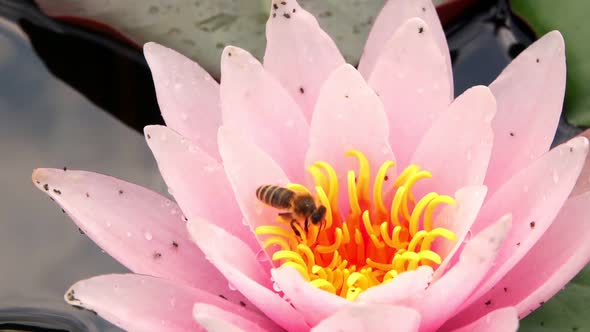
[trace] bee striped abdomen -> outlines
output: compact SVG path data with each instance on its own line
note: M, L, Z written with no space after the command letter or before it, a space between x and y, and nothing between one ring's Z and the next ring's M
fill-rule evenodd
M271 185L265 185L259 187L256 191L256 195L259 200L273 207L281 209L286 209L290 208L295 192L289 189L277 186Z

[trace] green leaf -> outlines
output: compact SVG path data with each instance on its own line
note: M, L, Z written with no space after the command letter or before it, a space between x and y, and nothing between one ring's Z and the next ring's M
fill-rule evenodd
M587 19L590 12L590 1L584 0L569 0L565 1L545 0L512 0L511 5L514 12L528 22L534 31L539 36L553 30L559 30L564 36L566 48L567 74L566 107L566 117L570 123L580 126L590 126L590 90L587 85L590 81L590 62L588 58L590 54L590 44L587 39L590 34L590 20Z
M588 313L588 303L590 303L590 267L586 267L562 290L536 311L521 321L519 331L526 332L555 332L590 331L590 316Z

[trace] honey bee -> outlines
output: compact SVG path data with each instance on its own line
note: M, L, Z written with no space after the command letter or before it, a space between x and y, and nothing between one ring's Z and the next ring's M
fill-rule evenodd
M264 203L272 207L283 210L288 210L288 212L277 213L280 217L290 221L290 225L296 235L300 237L301 235L298 230L293 224L304 220L304 231L308 231L309 221L314 225L320 224L323 220L326 214L326 208L322 205L317 206L314 199L309 193L297 192L287 188L273 185L264 185L257 188L256 193L256 197Z

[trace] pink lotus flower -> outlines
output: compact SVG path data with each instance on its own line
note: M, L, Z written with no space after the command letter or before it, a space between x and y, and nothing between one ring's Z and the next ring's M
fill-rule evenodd
M230 46L223 51L220 86L196 64L170 49L151 43L144 48L155 82L159 103L168 126L146 126L144 134L177 204L147 189L106 176L82 171L37 169L32 180L55 199L89 237L136 274L98 276L75 284L65 295L69 303L88 308L123 328L135 331L180 331L204 328L215 331L374 331L514 331L521 319L551 297L588 262L590 255L587 186L570 195L587 156L588 140L578 137L548 152L559 118L565 86L564 42L559 32L551 32L524 51L489 87L476 86L453 100L451 66L443 31L430 1L390 0L372 28L358 71L345 63L332 40L321 30L315 19L293 0L275 1L267 25L268 43L263 65L244 50ZM270 189L256 190L263 185L285 186L293 193L304 196L308 190L327 211L321 223L293 222L256 198L275 198Z

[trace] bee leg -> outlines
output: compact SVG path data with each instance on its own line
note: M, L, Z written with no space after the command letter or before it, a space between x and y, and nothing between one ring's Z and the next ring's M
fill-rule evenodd
M304 229L306 233L308 232L309 220L309 218L306 218L305 221L304 225Z
M292 219L290 223L290 225L293 231L297 237L301 238L301 235L298 229L293 225L298 222L297 221L296 219Z
M322 230L325 225L325 221L322 221L320 224L319 228L318 233L322 231Z
M292 218L292 213L290 212L280 212L282 213L278 213L278 217L279 216L283 218Z

